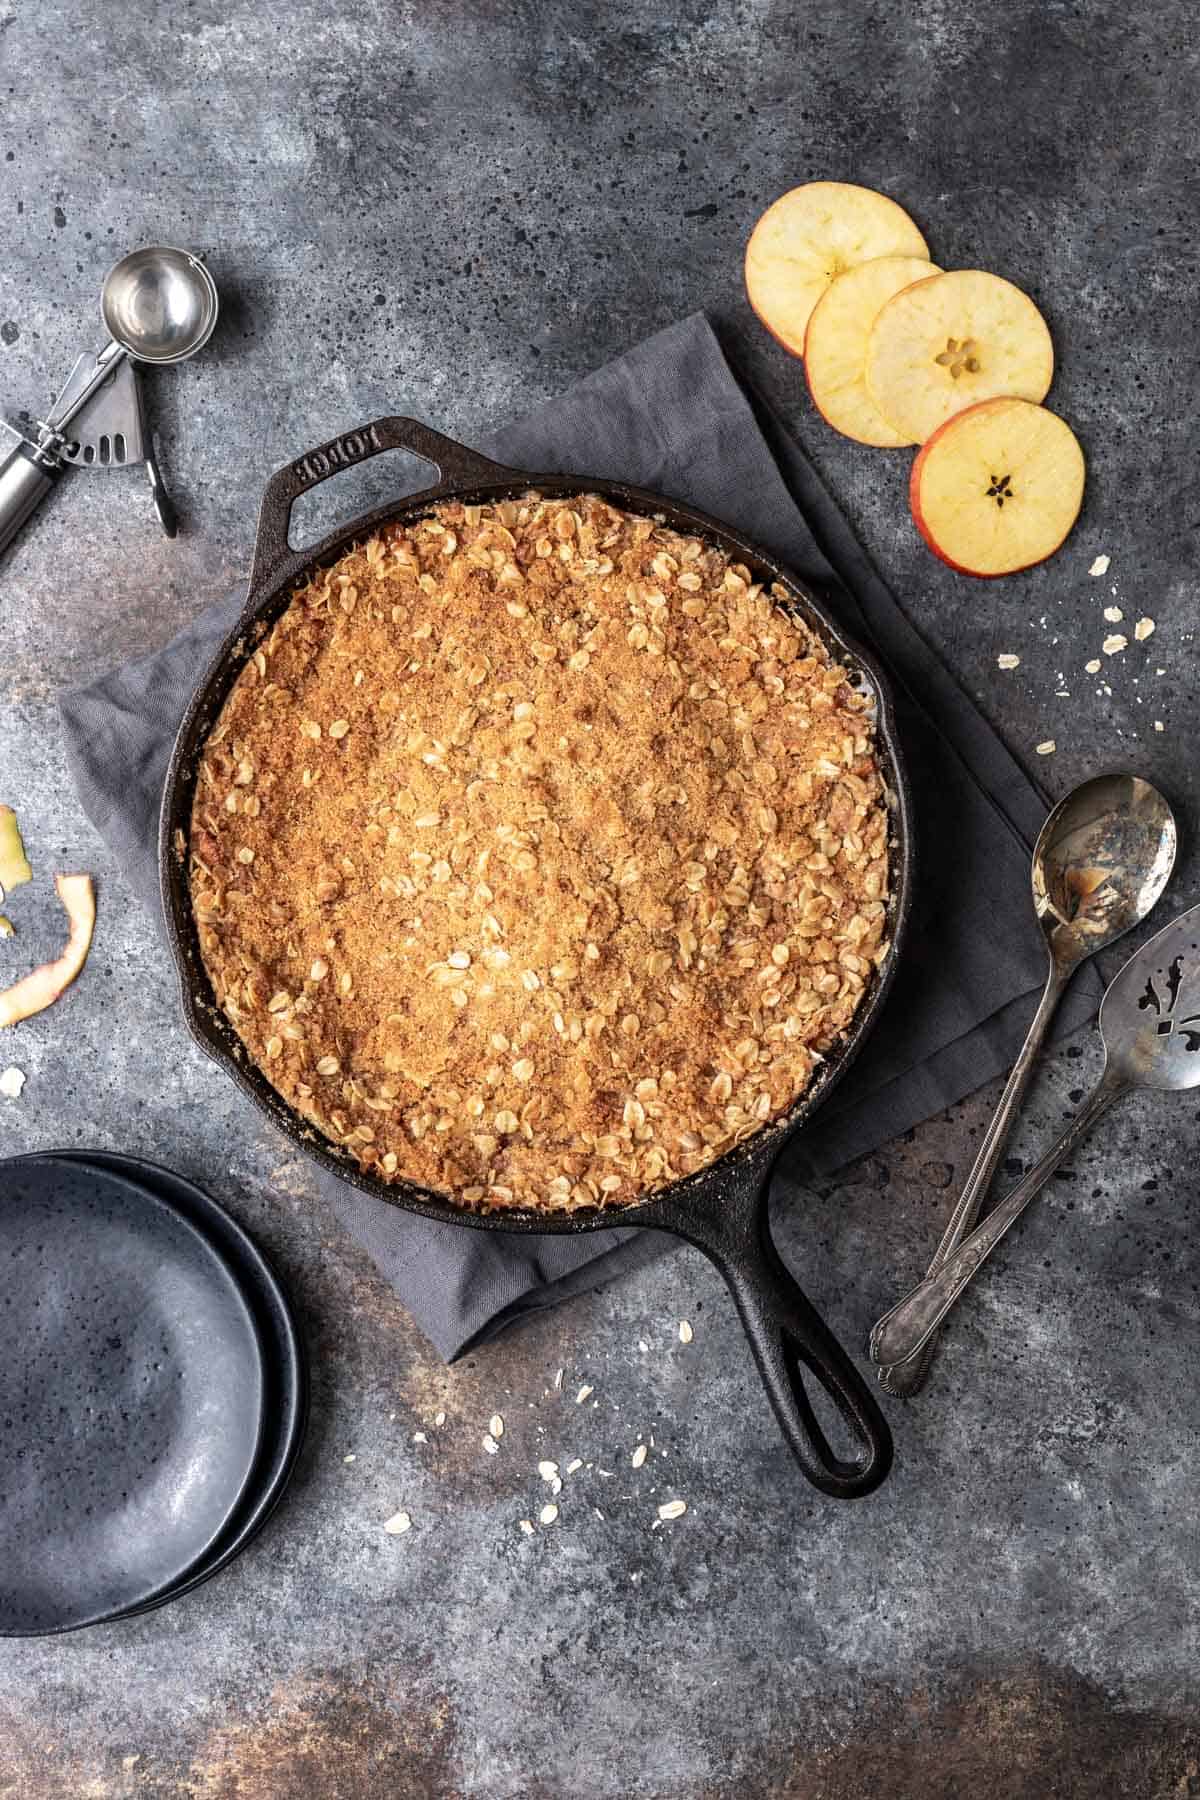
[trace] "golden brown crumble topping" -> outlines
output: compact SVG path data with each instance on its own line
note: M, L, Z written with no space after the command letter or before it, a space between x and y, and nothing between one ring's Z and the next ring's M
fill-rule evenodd
M885 956L888 816L873 744L870 704L816 640L718 548L586 495L551 500L533 494L489 506L444 505L416 524L385 530L313 578L246 662L202 754L187 850L202 952L218 1001L269 1081L296 1110L375 1173L443 1191L464 1207L557 1210L630 1202L703 1165L789 1107L850 1022L874 967Z

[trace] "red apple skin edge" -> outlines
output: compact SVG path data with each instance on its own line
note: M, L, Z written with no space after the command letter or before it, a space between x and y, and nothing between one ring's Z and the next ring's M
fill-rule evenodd
M807 344L808 334L811 327L812 314L810 314L809 320L806 326L805 341L805 349L803 355L804 362L806 383L812 404L825 423L833 430L838 431L838 427L832 423L824 413L809 380L806 357L807 353ZM925 281L937 279L937 276L920 278L917 282L910 283L906 288L897 291L899 293L908 292L912 287L923 285ZM879 446L863 446L870 448L882 448ZM854 438L847 441L858 442ZM846 434L839 432L839 435L845 436ZM753 311L753 304L751 301L752 309ZM816 308L812 309L815 313ZM769 325L766 329L770 330Z
M920 508L920 480L925 457L937 440L950 426L974 411L976 407L971 407L951 416L926 440L914 460L910 474L909 487L910 508L914 522L926 545L938 559L958 573L982 580L999 579L1028 570L1047 560L1059 550L1076 523L1074 518L1057 544L1043 556L1011 570L997 571L978 571L957 563L939 546L925 522ZM989 400L977 402L978 407L987 407L994 403Z

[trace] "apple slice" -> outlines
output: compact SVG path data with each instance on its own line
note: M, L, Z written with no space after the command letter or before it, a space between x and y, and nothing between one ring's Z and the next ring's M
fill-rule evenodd
M55 877L56 890L68 916L70 927L67 944L61 956L53 962L41 966L0 994L0 1028L15 1024L44 1010L56 1001L82 970L89 951L95 922L95 902L92 878L86 874L60 874Z
M1037 307L1019 288L1001 277L975 270L954 270L915 284L885 303L871 327L866 359L866 383L875 405L905 441L922 443L951 416L981 401L1006 395L1040 403L1051 385L1054 362L1050 333Z
M875 405L866 387L865 366L868 341L875 318L885 303L912 284L939 273L926 259L891 255L862 263L838 275L818 300L809 318L804 347L805 371L813 402L828 424L855 441L879 447L898 447L914 441L897 432Z
M999 398L979 403L955 415L929 438L914 460L910 480L910 500L915 524L934 553L959 572L981 576L999 576L1027 568L1047 558L1062 544L1075 522L1082 502L1085 470L1083 451L1070 427L1051 411L1023 399Z
M885 256L906 256L928 261L928 250L920 231L901 207L885 196L857 185L836 182L813 182L790 190L768 208L754 227L745 253L745 283L750 304L764 325L794 354L803 355L806 328L814 305L837 275L863 262Z
M16 815L11 807L0 804L0 899L8 891L32 880L32 872L25 851Z

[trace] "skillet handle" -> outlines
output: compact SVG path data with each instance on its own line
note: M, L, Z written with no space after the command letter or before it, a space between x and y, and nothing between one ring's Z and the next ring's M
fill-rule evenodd
M406 499L428 497L432 503L446 492L479 482L490 483L514 477L516 473L416 420L401 416L384 416L314 448L276 472L267 483L262 500L248 592L251 598L270 583L285 582L320 557L326 541L295 551L289 542L291 510L301 495L342 470L388 450L407 450L433 466L438 479ZM340 526L330 539L343 537L345 528Z
M784 1435L807 1480L824 1493L841 1500L866 1496L881 1484L891 1468L893 1448L890 1430L867 1382L811 1304L783 1262L770 1234L767 1200L775 1156L759 1164L751 1178L732 1192L728 1180L699 1187L672 1207L663 1223L705 1252L723 1276L733 1296L761 1376ZM836 1455L815 1413L804 1383L809 1376L826 1389L863 1452L850 1462Z

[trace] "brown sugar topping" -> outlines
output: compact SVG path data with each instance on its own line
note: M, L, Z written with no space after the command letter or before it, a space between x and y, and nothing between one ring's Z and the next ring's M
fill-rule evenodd
M443 1191L463 1207L555 1210L627 1204L709 1162L791 1105L852 1019L874 967L885 957L888 813L873 744L871 703L806 628L716 547L588 495L550 500L534 494L490 506L447 504L417 523L385 530L313 578L246 662L202 754L187 851L203 958L219 1003L270 1082L297 1111L374 1173Z

